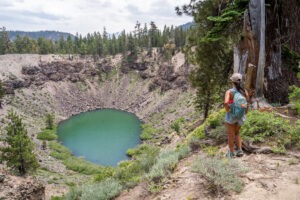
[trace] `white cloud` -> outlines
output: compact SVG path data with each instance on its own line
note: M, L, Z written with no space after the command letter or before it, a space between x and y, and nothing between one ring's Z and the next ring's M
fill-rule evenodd
M104 26L108 32L119 32L123 30L129 31L133 30L136 22L147 23L154 21L160 29L165 25L179 25L193 20L189 17L177 17L174 9L175 6L182 5L189 2L189 0L1 0L0 5L0 26L4 26L9 30L24 30L28 31L45 30L54 30L74 33L78 32L84 35L90 32L98 31L102 32Z

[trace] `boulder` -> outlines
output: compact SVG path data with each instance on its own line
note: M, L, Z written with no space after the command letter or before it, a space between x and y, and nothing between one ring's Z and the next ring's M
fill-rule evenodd
M123 62L120 69L122 70L120 71L124 74L126 74L131 70L128 63L124 62Z
M162 81L161 84L161 93L163 93L171 89L172 89L172 85L168 82L166 81Z
M102 65L101 68L102 71L106 73L110 73L108 72L112 71L113 67L110 65Z
M178 74L174 73L174 67L171 65L165 64L163 65L159 68L158 73L162 80L165 80L171 82L175 80L178 76Z
M140 75L141 78L143 79L147 79L149 76L149 74L145 72L141 72Z
M71 82L75 82L82 81L84 79L82 75L78 73L73 73L75 74L70 74L69 78L67 79L70 80Z
M6 94L14 94L14 90L20 88L27 86L28 86L28 82L22 81L24 80L15 79L13 80L7 80L3 82L3 86L5 90Z
M98 71L94 68L88 68L90 69L85 69L83 72L83 74L90 76L94 76L93 77L97 75L98 73Z
M2 182L0 182L0 199L19 200L45 200L45 187L41 182L36 179L32 177L26 176L28 177L23 177L15 176L3 171L1 171L0 176L0 181L2 176Z
M32 82L34 82L34 84L38 86L43 85L48 79L49 81L48 77L42 74L38 74L40 75L37 75L33 77L32 78Z
M188 82L186 78L181 76L179 77L178 77L174 83L176 87L181 88L182 88L188 85Z
M45 64L41 66L42 70L42 73L46 76L48 77L52 74L57 73L58 70L56 65L51 63L47 63L49 64Z
M53 73L55 74L51 74L48 78L50 79L48 80L55 81L56 82L61 81L65 78L65 74L59 73Z
M27 182L18 186L16 190L17 190L15 194L15 199L19 199L34 200L45 200L45 186L39 182L35 181L27 181Z
M22 74L27 75L34 75L40 72L40 68L36 66L26 66L22 67Z
M0 174L0 183L3 183L5 179L5 175L4 174Z
M130 67L135 70L142 71L146 70L148 65L148 63L146 62L138 63L140 62L136 62L131 64L130 63Z

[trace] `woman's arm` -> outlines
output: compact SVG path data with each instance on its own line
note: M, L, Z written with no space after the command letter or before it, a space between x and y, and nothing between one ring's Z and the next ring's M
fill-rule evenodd
M229 102L230 100L230 90L227 90L225 94L224 105L226 112L229 112L230 110Z

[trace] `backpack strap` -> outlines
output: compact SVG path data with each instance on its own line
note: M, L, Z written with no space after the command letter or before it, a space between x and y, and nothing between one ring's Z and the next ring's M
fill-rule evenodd
M238 92L236 88L231 88L230 91L233 95L232 97L232 101L234 99L234 95Z
M239 91L235 88L231 88L230 91L234 94Z

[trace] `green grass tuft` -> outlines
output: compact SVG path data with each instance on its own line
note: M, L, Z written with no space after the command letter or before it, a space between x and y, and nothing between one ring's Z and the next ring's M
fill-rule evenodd
M66 198L57 196L53 196L52 195L51 200L64 200Z
M49 146L52 151L51 151L50 155L55 158L62 160L68 159L68 158L72 156L72 154L70 150L64 146L56 142L49 142Z
M194 140L193 138L201 139L205 138L205 129L208 125L209 126L213 128L215 128L218 126L223 125L223 123L225 115L225 109L222 109L217 112L215 112L209 115L209 116L205 122L194 130L193 132L189 134L187 138L189 140L187 141Z
M183 145L174 150L167 149L162 151L159 155L155 163L149 172L146 176L148 180L153 181L157 183L159 182L165 177L171 174L175 168L179 160L183 158L190 152L190 148L186 145Z
M39 134L38 132L37 139L42 140L46 140L50 141L53 140L57 140L58 138L56 132L56 131L57 130L55 126L53 129L46 129L42 130Z
M73 156L68 158L64 160L63 159L63 163L68 169L84 174L88 175L97 174L102 174L100 173L104 172L104 167L94 164L81 158L78 158Z
M52 151L51 151L50 155L55 158L62 160L63 164L69 169L86 175L96 175L96 174L101 177L102 177L102 179L109 177L113 174L113 172L109 173L105 167L92 163L81 158L74 157L69 149L62 145L56 142L52 141L53 142L49 142L49 146Z
M141 139L144 140L149 140L153 138L155 134L157 134L158 131L150 124L144 124L140 127L142 127L142 132L140 136Z
M120 182L114 179L108 179L99 183L87 185L71 189L68 194L67 194L65 199L68 200L80 199L81 200L107 200L112 199L118 195L121 192L122 188Z
M180 117L182 118L180 118L176 120L171 124L171 128L178 133L180 133L181 125L185 120L183 119L185 118Z
M300 115L300 87L298 87L294 85L295 86L290 86L290 88L289 99L292 104L294 104L294 108L296 111L299 117ZM300 74L299 72L298 74Z
M148 173L151 168L156 161L156 158L159 152L159 148L149 145L145 144L141 144L137 148L128 150L127 153L128 154L132 156L132 160L130 161L121 161L116 169L116 172L114 177L118 179L125 185L128 187L132 187L136 185L137 183L141 181L145 173Z
M142 144L137 147L132 149L128 149L126 153L127 153L127 155L132 157L133 156L139 156L143 154L154 153L156 152L157 155L158 149L158 148L148 144Z
M235 160L230 159L230 160L225 159L221 159L217 157L203 157L196 160L192 167L192 171L198 173L202 174L209 182L212 190L218 193L224 190L228 191L232 190L236 192L241 192L243 188L243 183L238 176L241 174L246 172L247 170L240 166L240 164Z

